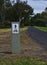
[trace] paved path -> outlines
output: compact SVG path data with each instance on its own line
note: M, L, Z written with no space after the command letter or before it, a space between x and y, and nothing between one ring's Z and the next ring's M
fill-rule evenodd
M29 26L28 32L30 37L32 37L42 44L44 44L44 45L47 49L47 32L45 32L41 31L36 28L35 29L32 25L30 28Z

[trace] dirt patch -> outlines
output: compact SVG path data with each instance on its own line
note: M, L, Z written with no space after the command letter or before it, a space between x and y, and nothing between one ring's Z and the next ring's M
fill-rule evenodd
M20 36L21 40L20 38L21 44L21 53L17 55L22 56L24 56L35 57L43 59L47 61L47 53L46 49L41 46L38 41L37 41L32 38L30 38L26 32L26 30L21 30L20 32ZM6 56L12 56L10 55L14 56L15 55L11 53L11 32L6 32L1 35L0 33L0 57L1 59Z

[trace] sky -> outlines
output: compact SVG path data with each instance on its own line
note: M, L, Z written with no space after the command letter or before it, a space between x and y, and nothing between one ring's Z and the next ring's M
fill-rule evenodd
M36 13L40 13L45 10L45 9L47 6L47 0L26 0L29 2L27 2L34 10L35 15ZM25 0L20 0L23 1L27 1Z

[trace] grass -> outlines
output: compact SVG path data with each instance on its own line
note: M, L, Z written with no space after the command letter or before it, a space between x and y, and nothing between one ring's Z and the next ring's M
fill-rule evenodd
M20 31L24 31L28 29L29 26L26 26L22 28L21 27Z
M4 58L4 59L0 61L0 65L47 65L47 62L42 61L38 59L31 58L27 57L15 58L17 57L13 58L8 57Z
M12 29L8 28L4 28L6 29L0 29L0 33L3 33L8 32Z
M7 32L10 32L11 30L11 28L5 28L1 29L0 27L0 34ZM28 29L28 26L22 28L20 28L20 31L23 31Z
M4 58L0 60L0 65L47 65L47 62L45 62L39 59L26 57L4 57ZM11 30L9 29L0 29L1 34L3 32L7 32ZM24 27L24 28L19 29L23 31L27 29L28 29L28 27Z
M47 32L47 27L43 27L35 26L35 28L37 28L42 31Z

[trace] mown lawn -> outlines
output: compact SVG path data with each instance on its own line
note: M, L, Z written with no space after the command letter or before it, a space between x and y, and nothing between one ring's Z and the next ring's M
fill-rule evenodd
M47 62L43 61L40 59L33 58L25 57L14 57L16 56L12 57L14 56L10 57L6 56L8 57L4 57L3 59L0 59L0 65L47 65ZM1 32L0 33L7 32L11 30L9 29L0 29ZM25 28L21 28L21 31L23 31L29 28L27 27Z
M0 27L0 33L8 32L11 31L11 28L5 28L1 29ZM20 32L21 31L27 30L29 26L24 26L26 27L20 28Z
M9 58L11 57L7 58L9 57L5 58L4 59L0 61L0 65L47 65L47 62L42 61L38 59L35 59L27 57L15 58L17 57L13 58Z
M0 29L0 34L3 33L8 32L12 29L8 28L2 28L4 29Z
M37 29L47 32L47 27L43 27L35 26L35 28L39 28Z

